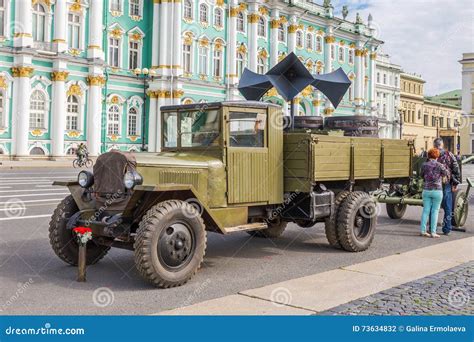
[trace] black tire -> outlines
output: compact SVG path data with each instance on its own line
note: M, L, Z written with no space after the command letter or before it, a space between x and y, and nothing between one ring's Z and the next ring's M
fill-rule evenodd
M406 211L407 207L407 205L405 204L388 204L387 202L386 207L386 211L388 216L392 219L401 219L404 215Z
M339 211L337 219L337 228L339 241L343 249L353 252L358 252L366 250L371 244L375 234L376 222L376 204L369 194L361 191L357 191L351 193L343 202Z
M279 220L277 221L268 223L268 228L260 230L248 231L246 232L249 234L255 237L264 238L277 238L281 236L286 228L287 224L287 222Z
M347 197L351 192L345 190L338 193L335 198L335 202L333 215L325 220L325 233L328 241L331 246L337 248L341 248L339 241L337 227L337 219L339 210L342 203Z
M197 271L201 265L205 254L207 239L205 225L200 215L193 205L179 200L168 200L157 204L150 209L141 220L137 233L134 246L135 252L135 265L141 276L156 287L165 288L180 286L186 283Z
M459 190L454 194L453 207L452 225L456 228L462 228L465 224L467 220L468 216L469 203L465 199L466 194L464 190Z
M76 266L78 259L78 254L79 246L72 230L67 229L66 226L68 219L79 210L71 194L64 199L60 203L55 210L52 216L49 226L49 235L50 243L54 252L60 259L69 264ZM106 255L110 248L111 247L96 244L93 239L87 243L86 264L91 265L96 263Z

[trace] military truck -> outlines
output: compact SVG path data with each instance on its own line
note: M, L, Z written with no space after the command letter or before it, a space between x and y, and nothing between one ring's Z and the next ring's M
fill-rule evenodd
M92 173L86 170L80 172L77 180L55 183L69 188L71 193L58 206L52 217L49 230L51 245L58 257L72 265L77 264L78 248L71 229L78 226L91 227L93 239L87 244L87 264L94 264L102 258L112 246L134 251L136 267L141 275L153 285L164 288L182 285L190 279L202 263L206 248L206 235L208 231L223 234L246 232L256 237L275 238L280 236L290 221L305 229L324 221L327 238L332 246L353 252L365 251L373 241L376 225L376 204L369 193L385 182L409 184L413 147L410 141L344 136L333 132L303 128L287 131L281 107L270 103L245 101L169 106L161 107L162 152L131 154L113 150L98 157Z

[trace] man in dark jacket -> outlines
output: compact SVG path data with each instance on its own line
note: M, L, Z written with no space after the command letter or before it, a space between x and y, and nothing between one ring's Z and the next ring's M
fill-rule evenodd
M444 216L442 230L445 235L449 235L452 229L453 205L453 195L457 190L457 186L461 183L460 174L460 170L458 162L455 156L449 151L444 149L444 144L442 138L436 138L433 143L434 147L440 150L440 156L438 161L445 166L448 171L448 176L446 181L443 186L443 196L442 207L444 211Z

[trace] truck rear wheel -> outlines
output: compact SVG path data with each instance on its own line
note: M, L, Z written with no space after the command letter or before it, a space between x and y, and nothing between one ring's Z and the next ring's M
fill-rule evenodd
M71 265L77 266L79 246L72 230L66 228L67 221L71 216L79 211L79 210L71 194L61 201L53 213L49 226L49 237L52 248L56 255L62 260ZM92 240L87 243L86 264L91 265L96 263L106 255L110 248L106 246L98 245Z
M387 202L386 206L386 210L388 215L391 219L401 219L404 215L406 211L407 207L407 205L405 204L388 204Z
M341 246L339 242L337 227L337 222L336 222L338 215L339 210L342 203L347 197L351 193L345 190L338 193L335 198L334 208L334 212L330 217L325 220L325 232L327 239L329 243L332 247L340 248Z
M287 222L279 220L274 220L276 221L268 222L268 228L260 230L247 231L247 233L253 236L263 238L277 238L281 236L286 228L287 224Z
M345 250L355 252L364 251L369 247L374 237L376 224L376 204L369 194L361 191L354 191L344 200L338 213L337 222L338 236L340 244Z
M198 211L189 203L178 200L169 200L157 204L150 209L141 220L137 233L134 246L136 267L141 276L156 287L167 288L183 285L197 272L203 260L205 254L207 239L204 223Z
M465 190L458 190L455 194L454 199L453 210L452 225L456 228L460 228L464 226L466 222L468 215L469 204L465 197L466 195Z

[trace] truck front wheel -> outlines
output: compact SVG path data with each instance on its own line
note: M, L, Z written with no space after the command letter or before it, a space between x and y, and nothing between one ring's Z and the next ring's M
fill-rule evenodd
M60 259L69 264L76 266L77 264L79 247L73 232L65 227L69 218L79 210L71 194L61 201L53 213L49 226L49 235L50 243L54 252ZM87 243L86 264L91 265L96 263L106 255L110 248L106 246L98 245L93 240Z
M355 191L348 196L343 202L341 207L338 213L337 224L339 242L344 249L348 251L357 252L366 250L370 245L375 235L376 219L376 205L370 195L361 191Z
M136 268L142 277L157 287L166 288L180 286L186 283L198 270L203 260L205 254L207 239L204 223L199 212L189 203L178 200L167 200L152 207L145 215L140 222L135 241L134 248Z

